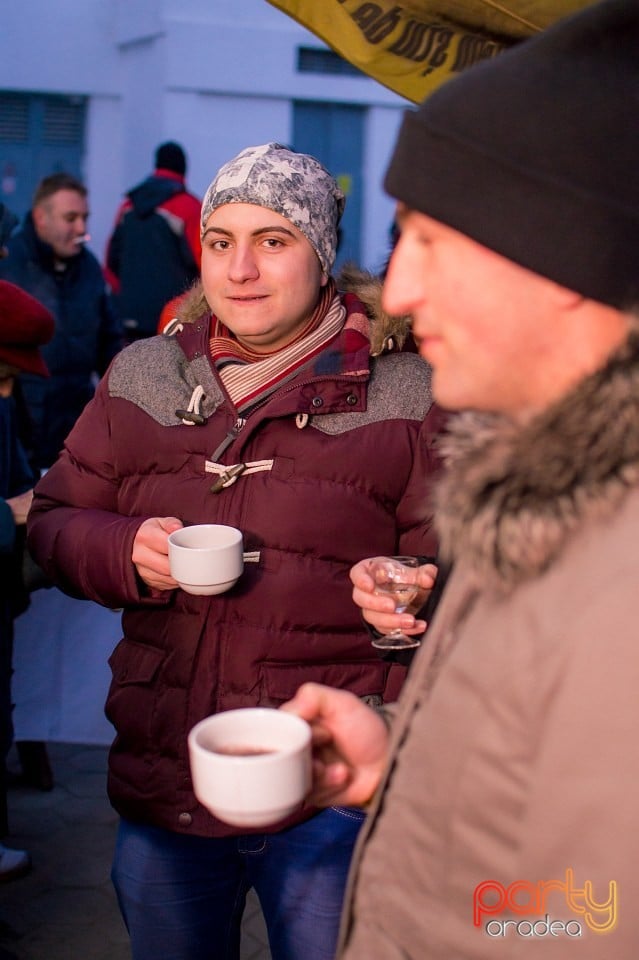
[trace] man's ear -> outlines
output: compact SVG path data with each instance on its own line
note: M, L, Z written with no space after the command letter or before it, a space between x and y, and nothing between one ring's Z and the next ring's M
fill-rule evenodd
M46 215L44 208L40 205L33 207L32 212L32 217L37 230L39 228L43 225Z
M320 283L320 287L325 287L327 284L329 279L328 275L324 272L323 271L321 276Z

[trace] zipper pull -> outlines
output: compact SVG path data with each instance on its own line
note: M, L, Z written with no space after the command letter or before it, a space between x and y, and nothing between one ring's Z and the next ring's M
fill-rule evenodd
M238 437L241 430L244 427L246 420L242 418L238 418L230 431L228 431L225 438L215 450L209 459L214 462L217 462L221 456L234 440Z

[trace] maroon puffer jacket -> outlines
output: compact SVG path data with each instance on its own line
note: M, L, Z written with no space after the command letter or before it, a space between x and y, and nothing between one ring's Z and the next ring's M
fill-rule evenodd
M39 484L29 523L29 543L38 562L63 589L111 607L123 607L123 638L111 657L113 680L105 709L117 732L110 758L109 794L121 815L179 831L212 836L237 832L213 819L197 802L192 791L187 752L187 731L206 714L240 706L281 704L307 679L338 686L364 696L396 697L400 667L379 660L352 600L348 571L363 556L390 553L433 554L435 545L430 523L429 476L436 464L432 446L430 368L413 353L391 353L372 360L367 351L349 349L348 320L337 353L334 346L248 418L241 430L234 429L236 416L208 360L209 321L200 319L174 336L139 341L119 354L67 441L65 452ZM246 561L244 574L230 593L198 598L178 590L150 597L137 578L131 559L134 536L143 519L176 515L184 521L229 523L243 530ZM217 494L210 491L224 465L247 464L247 470ZM186 425L176 411L186 410L201 386L202 425Z

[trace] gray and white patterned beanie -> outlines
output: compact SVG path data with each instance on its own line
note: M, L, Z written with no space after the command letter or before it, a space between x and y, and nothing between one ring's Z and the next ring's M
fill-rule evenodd
M207 190L201 207L201 228L203 232L212 212L220 206L230 203L251 203L273 210L291 222L309 241L319 258L323 271L329 276L334 263L337 245L337 228L345 206L345 196L332 176L319 161L309 155L296 152L278 143L272 142L263 145L246 148L221 168Z

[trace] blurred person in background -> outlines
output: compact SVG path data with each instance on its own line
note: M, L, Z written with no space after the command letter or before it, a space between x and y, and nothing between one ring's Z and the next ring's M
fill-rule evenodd
M115 315L98 261L86 247L89 212L86 187L74 177L65 173L56 173L44 178L36 188L31 209L20 228L6 243L8 254L0 263L0 277L10 281L35 297L49 309L55 318L55 334L42 352L51 376L45 379L26 374L21 376L21 383L33 426L33 445L30 456L37 471L48 468L61 450L66 436L95 390L95 384L122 345L121 326Z
M62 448L65 438L94 392L96 382L123 344L121 326L115 315L99 263L86 246L89 213L86 187L74 177L66 173L56 173L44 178L36 188L31 209L20 228L5 240L6 256L0 260L0 277L10 281L34 297L48 308L55 320L55 332L42 351L50 376L45 378L28 371L20 373L14 390L24 398L28 421L23 434L29 459L36 476L51 465ZM54 784L44 741L18 740L17 747L26 782L48 791Z
M11 283L0 281L0 840L9 833L5 760L13 740L11 681L13 652L14 620L28 605L28 592L23 577L26 519L31 502L35 478L20 439L19 423L13 391L16 377L27 372L35 376L48 377L48 371L38 349L51 339L54 329L54 317L36 300ZM9 848L0 841L0 883L24 875L30 868L30 858L26 851Z
M177 143L170 141L160 145L155 152L155 168L152 174L128 192L116 215L114 230L109 240L106 253L105 275L113 291L115 304L128 341L156 335L162 310L169 301L189 288L198 276L201 262L200 219L201 201L187 190L185 181L187 162L183 148Z

